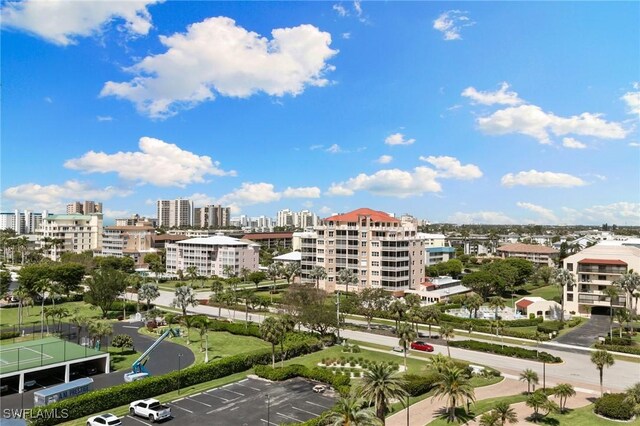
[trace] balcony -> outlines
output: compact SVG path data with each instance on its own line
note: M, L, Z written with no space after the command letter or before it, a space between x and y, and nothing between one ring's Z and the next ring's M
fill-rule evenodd
M599 306L609 306L611 305L609 296L598 294L592 294L581 292L578 297L578 303ZM614 307L626 307L626 301L625 297L618 297L614 299L613 304Z

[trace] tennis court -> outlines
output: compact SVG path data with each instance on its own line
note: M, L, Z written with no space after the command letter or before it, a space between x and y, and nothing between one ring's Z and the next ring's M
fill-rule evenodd
M57 363L102 354L99 351L54 337L49 337L42 339L5 345L0 348L0 374L3 374Z

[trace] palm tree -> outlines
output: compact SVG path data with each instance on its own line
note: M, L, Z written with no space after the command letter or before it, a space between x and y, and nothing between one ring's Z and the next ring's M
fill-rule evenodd
M141 288L144 283L143 277L136 273L132 273L127 278L127 282L129 286L136 290L137 297L136 304L136 312L138 312L141 298L140 291Z
M51 280L48 278L44 278L37 281L35 288L36 292L38 293L41 299L41 335L42 337L44 327L45 317L44 306L47 294L52 284Z
M474 390L465 374L464 370L454 366L446 368L443 372L439 374L439 380L435 383L436 389L434 395L434 399L437 395L441 399L446 397L448 410L448 421L452 422L456 422L456 407L464 400L471 401L475 401L475 395Z
M406 309L406 304L401 301L397 299L389 303L387 310L395 321L396 330L397 328L398 330L400 319L401 321L404 317Z
M501 422L498 411L492 410L490 411L485 413L480 417L479 424L482 426L501 426Z
M266 318L265 318L260 327L260 330L262 339L272 344L272 367L275 368L275 346L280 342L281 338L282 329L277 318L271 316Z
M216 296L223 290L224 286L222 282L218 279L214 279L211 284L211 290L214 294Z
M185 326L187 330L186 336L187 344L187 345L191 345L190 334L190 329L199 322L198 317L191 315L182 315L179 320L181 324Z
M633 407L635 415L640 415L640 381L629 388L627 388L625 392L626 396L624 402L631 404L634 408Z
M576 285L576 281L573 273L566 269L555 269L552 280L555 284L559 286L560 291L561 303L561 308L560 321L564 323L564 318L565 288L569 289Z
M630 302L630 306L629 307L632 314L634 314L637 309L637 299L636 297L635 310L633 304L633 297L637 290L640 290L640 274L631 270L622 275L617 281L621 288L625 290L628 295L628 298Z
M191 281L195 281L198 277L198 268L195 266L188 266L185 271L186 273L187 278Z
M475 312L474 317L477 317L477 313L479 309L484 303L484 299L480 295L476 294L472 294L467 296L464 300L464 304L469 311L469 317L472 318L472 312Z
M151 302L160 296L159 289L157 285L152 283L144 283L138 291L138 299L146 300L147 310L148 311L150 310L150 306Z
M498 319L498 310L504 309L506 305L505 304L503 298L499 296L494 296L496 297L492 297L489 301L489 307L494 309L495 310L494 317L497 321Z
M245 267L242 267L239 273L242 278L244 283L246 283L248 280L248 276L251 272L251 270Z
M273 296L275 289L276 280L281 276L282 272L282 264L278 262L270 264L267 270L267 277L272 280L272 288L270 292L271 298L271 303L273 303Z
M283 268L283 272L287 281L287 284L290 284L293 280L294 282L296 275L297 277L300 273L300 265L296 262L290 262Z
M453 327L449 325L442 325L440 328L441 339L442 338L446 341L448 354L449 358L451 358L449 341L455 337Z
M309 275L310 277L315 280L316 285L316 289L319 289L319 281L327 278L327 274L325 268L321 266L315 266L310 270Z
M19 285L19 287L12 293L18 300L18 328L21 329L23 320L23 314L25 302L30 296L28 291L23 285Z
M362 380L361 396L374 405L377 417L384 426L388 406L391 399L403 400L408 394L404 387L404 381L396 375L395 367L386 364L378 363L371 366L369 370L365 371Z
M531 386L534 385L534 386L538 384L539 383L539 379L538 375L534 370L530 369L526 369L522 372L521 372L519 380L525 382L527 382L528 390L527 388L527 393L531 393Z
M625 308L620 308L615 310L615 318L616 320L619 324L619 337L622 338L623 331L624 327L624 323L629 321L631 316L629 310Z
M177 288L175 292L175 296L170 306L176 307L181 309L183 316L187 316L187 308L190 306L194 307L198 305L198 301L195 293L193 289L189 286L182 286Z
M498 416L500 426L504 426L507 422L513 424L517 423L518 419L516 412L509 404L503 401L497 402L492 411L496 413Z
M614 365L615 361L612 355L605 350L598 350L591 353L591 362L595 365L599 372L600 387L601 393L601 397L603 394L603 372L605 367L610 367Z
M102 346L102 338L113 334L113 329L112 324L106 321L94 321L89 324L89 332L91 336L98 339L100 343L100 346Z
M346 286L345 291L347 294L349 291L349 284L358 285L358 278L356 274L352 270L348 269L343 269L338 273L337 282Z
M437 373L442 373L448 368L454 366L453 360L441 354L436 354L428 359L429 370L431 369Z
M407 312L407 318L412 324L417 334L418 330L418 325L419 323L422 319L422 313L420 307L421 306L412 306Z
M77 308L71 316L70 322L77 327L77 344L80 344L80 339L82 330L88 328L90 322L89 318L85 316L80 314Z
M608 286L602 292L609 298L610 308L610 331L609 336L612 337L613 317L613 307L614 299L618 298L620 291L620 287L615 284Z
M538 390L529 395L526 400L525 403L527 406L533 408L534 412L532 417L535 422L541 417L540 410L544 410L545 412L544 416L553 411L558 411L558 406L553 401L549 400L547 394L542 390Z
M370 408L363 408L365 401L353 393L345 397L340 397L326 419L326 424L333 426L374 426L382 424Z
M565 383L561 383L554 387L553 391L555 396L559 397L559 407L561 413L565 411L567 399L576 395L576 392L571 384Z
M428 324L428 328L429 338L433 337L431 336L431 329L432 325L436 325L439 323L441 311L436 305L429 305L422 308L421 311L421 317L422 321Z
M407 365L406 365L408 349L412 341L416 339L417 335L412 326L406 323L401 323L397 329L397 335L399 339L399 344L403 349L404 359L404 363L405 373L407 370Z
M225 278L235 277L236 276L236 272L234 266L232 265L224 265L223 268L223 274Z
M199 316L195 317L195 321L193 325L197 327L199 330L200 343L200 347L201 353L205 351L204 345L206 344L206 336L209 329L210 324L210 320L205 316Z

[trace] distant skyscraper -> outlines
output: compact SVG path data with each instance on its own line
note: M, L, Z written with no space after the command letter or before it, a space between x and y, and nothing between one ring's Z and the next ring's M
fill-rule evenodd
M183 199L177 199L173 200L157 200L157 208L158 226L167 228L176 227L189 227L194 225L194 212L193 203L191 200Z
M66 209L66 214L84 214L86 215L96 213L103 213L103 204L98 202L85 200L84 202L77 201L67 204Z

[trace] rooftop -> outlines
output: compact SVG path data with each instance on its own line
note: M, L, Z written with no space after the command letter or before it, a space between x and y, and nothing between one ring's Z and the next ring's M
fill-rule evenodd
M529 253L554 254L558 254L558 251L550 247L539 245L528 244L520 243L515 243L511 244L505 244L497 248L498 251L517 253Z
M273 258L274 261L285 261L289 262L296 261L301 261L301 252L294 251L296 252L291 252L280 255Z
M252 233L246 234L241 238L251 240L258 240L278 238L292 238L294 232L266 232L264 233Z
M202 245L235 246L243 246L256 245L246 241L235 238L222 235L214 235L216 236L194 238L177 241L176 244L183 245L187 244L194 245Z
M385 222L400 223L399 219L393 217L386 213L381 211L377 211L367 208L361 208L350 212L342 214L335 215L325 219L323 221L343 222L358 222L361 216L366 216L370 217L371 221L376 222Z
M585 264L608 265L618 265L625 266L628 264L627 263L621 260L617 259L602 259L586 258L581 260L577 263L581 264Z

